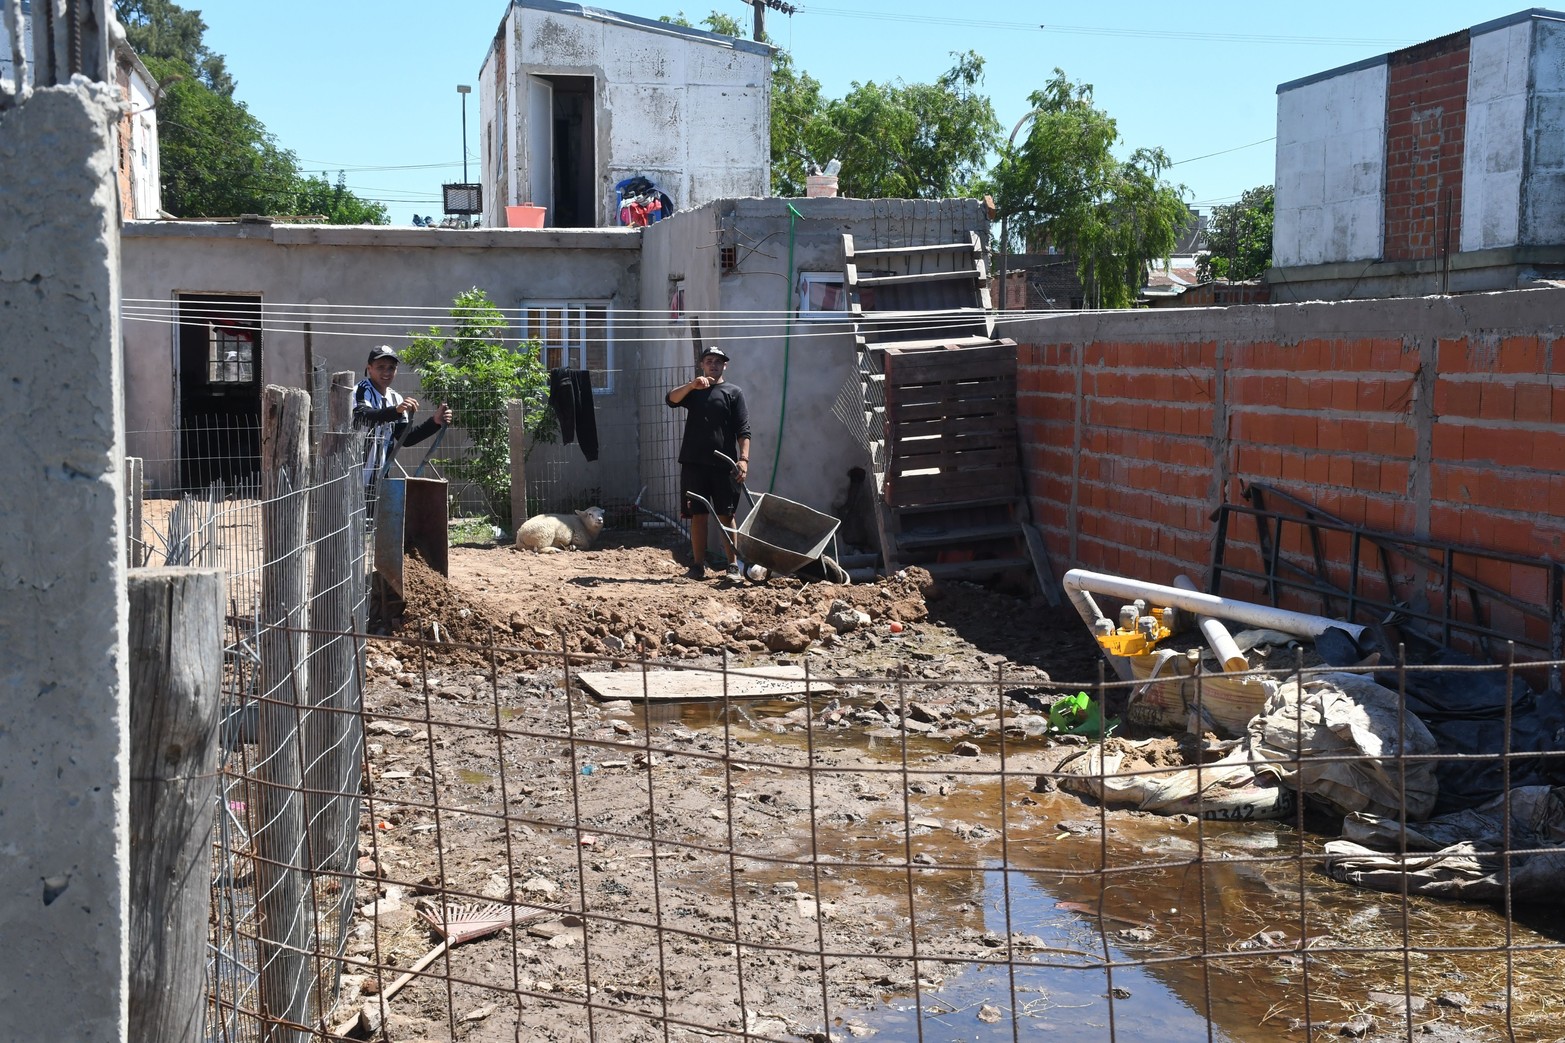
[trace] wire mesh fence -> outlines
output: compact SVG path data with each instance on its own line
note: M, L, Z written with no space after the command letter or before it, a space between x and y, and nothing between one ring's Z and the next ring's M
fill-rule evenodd
M1557 708L1524 684L1538 666L1438 668L1403 662L1262 672L1264 706L1236 707L1231 679L1182 674L1071 684L1007 672L925 677L914 654L884 677L817 671L812 657L745 670L723 657L683 660L589 654L570 631L523 643L515 631L474 642L366 636L369 524L356 442L312 478L292 485L239 480L145 512L147 562L213 565L229 573L224 775L213 859L207 1039L765 1040L875 1038L902 1040L1311 1040L1341 1033L1403 1039L1560 1040L1565 1013L1555 981L1565 932L1556 897L1565 872L1564 753ZM674 373L653 375L635 389L637 515L674 512L678 416L660 403ZM291 564L305 573L307 593L287 608L272 571ZM1098 707L1097 727L1056 718L1061 695ZM1478 691L1480 710L1439 719L1439 706ZM308 519L288 540L268 539L290 512ZM1482 737L1464 746L1432 735Z
M1052 734L1035 686L1002 673L969 678L853 677L605 658L519 646L372 640L365 703L365 775L357 873L336 878L359 909L342 964L343 1000L315 1029L316 1038L356 1037L387 1020L418 1038L601 1040L858 1038L961 1040L1292 1040L1373 1030L1377 1038L1558 1039L1563 1020L1554 980L1563 942L1548 879L1565 869L1555 752L1504 750L1482 760L1532 784L1501 789L1497 804L1453 822L1374 803L1348 816L1353 843L1332 839L1344 808L1312 780L1343 770L1377 796L1420 793L1417 779L1462 763L1389 740L1376 756L1329 746L1302 732L1271 772L1235 768L1227 747L1164 735L1153 758L1133 763L1128 740ZM1268 676L1302 692L1342 674L1297 668ZM953 684L978 693L959 706L961 729L937 706ZM1106 682L1081 689L1110 706L1136 687ZM1379 673L1409 678L1428 669L1396 665ZM1170 750L1196 751L1176 769Z

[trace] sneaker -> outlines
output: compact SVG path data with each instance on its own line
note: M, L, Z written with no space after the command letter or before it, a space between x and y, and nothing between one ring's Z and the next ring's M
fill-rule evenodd
M694 579L704 579L706 574L706 567L702 564L698 563L690 566L686 573L686 577Z
M725 580L736 582L741 582L744 577L743 569L741 565L737 560L727 565L725 573Z

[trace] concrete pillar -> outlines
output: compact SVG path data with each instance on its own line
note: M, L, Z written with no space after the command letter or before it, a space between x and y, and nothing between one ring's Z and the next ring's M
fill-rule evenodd
M116 110L107 86L77 84L38 89L25 101L0 113L0 407L9 442L0 456L0 487L7 522L0 529L0 939L0 1039L114 1041L126 1033L128 945L128 640L123 487L122 371L119 348L119 243L113 138Z

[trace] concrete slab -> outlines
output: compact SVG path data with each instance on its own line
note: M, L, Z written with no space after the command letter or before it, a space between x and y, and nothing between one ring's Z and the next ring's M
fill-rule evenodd
M648 670L644 676L640 671L582 672L574 676L591 693L602 699L654 702L721 700L726 692L729 699L760 699L809 694L828 694L837 691L832 685L813 678L806 684L804 668L795 666L779 666L754 669L730 670L726 673L692 670Z

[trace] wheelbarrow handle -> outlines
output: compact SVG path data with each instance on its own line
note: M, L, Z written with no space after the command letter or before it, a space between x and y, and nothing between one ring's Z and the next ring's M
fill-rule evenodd
M704 497L691 491L686 491L685 495L705 506L710 517L722 534L725 542L734 553L736 561L741 558L737 546L731 537L727 528L722 522L711 502Z
M450 426L449 422L440 427L425 453L424 457L414 471L412 477L419 477L443 439Z
M746 498L752 511L755 507L755 501L748 487L747 482L738 479L738 466L735 460L718 450L713 450L714 454L729 466L732 473L743 490Z

